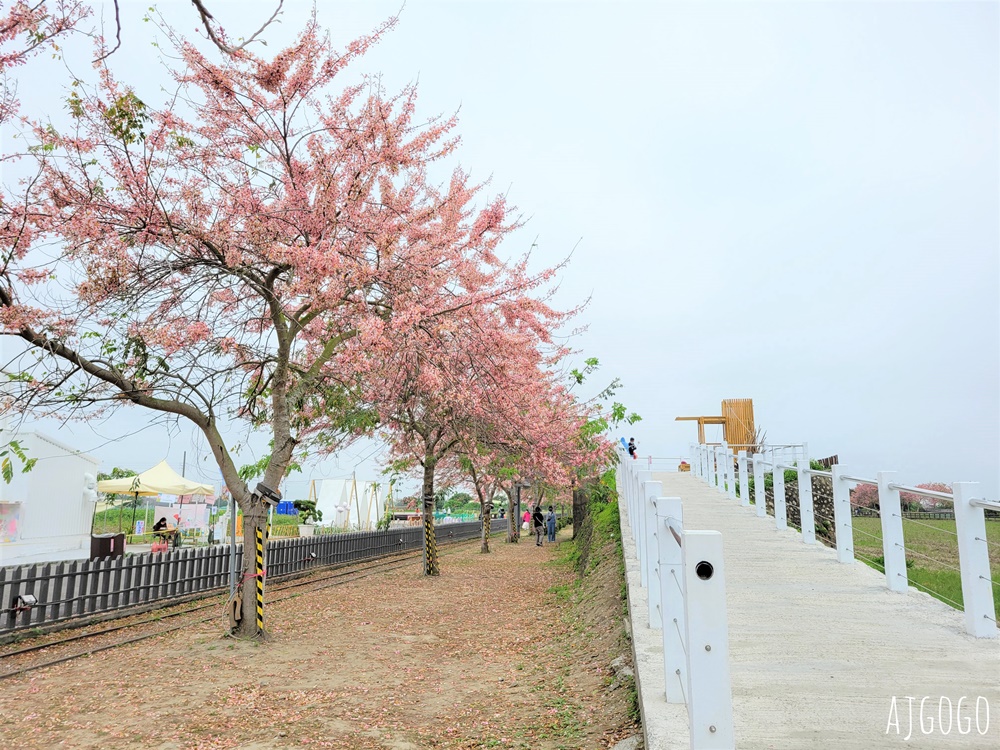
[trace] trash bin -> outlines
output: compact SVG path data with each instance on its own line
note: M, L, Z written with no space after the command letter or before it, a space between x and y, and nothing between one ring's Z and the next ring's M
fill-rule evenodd
M92 535L91 540L90 560L96 560L106 558L117 558L123 556L125 547L125 533L106 533L108 534Z

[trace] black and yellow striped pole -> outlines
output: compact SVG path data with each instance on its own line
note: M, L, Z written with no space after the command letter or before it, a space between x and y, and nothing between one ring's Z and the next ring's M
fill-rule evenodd
M264 514L262 519L256 515L254 521L264 520L263 527L259 526L255 527L255 566L256 592L256 627L258 635L264 635L264 592L266 571L265 564L265 545L270 533L271 517L270 511L281 499L281 494L259 482L254 492L261 504Z
M255 532L256 540L255 576L256 584L256 622L257 630L259 634L264 632L264 530L258 527Z
M424 533L423 548L424 574L430 576L436 576L440 574L433 510L434 506L433 497L428 502L425 498L423 517L423 529Z

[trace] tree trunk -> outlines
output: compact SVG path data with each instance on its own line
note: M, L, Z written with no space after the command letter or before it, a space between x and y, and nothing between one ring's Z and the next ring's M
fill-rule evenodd
M573 514L573 539L575 539L583 525L583 521L586 510L586 494L584 490L576 487L573 491L573 502L572 506Z
M491 524L492 501L488 501L483 507L482 520L482 529L481 554L487 554L490 552L489 543Z
M434 479L435 461L426 458L424 464L423 489L423 523L424 537L423 541L424 563L424 574L430 576L436 576L440 574L434 520Z
M519 539L519 529L521 521L519 517L515 517L515 502L512 494L508 496L507 506L508 526L507 542L512 543L518 543Z
M266 625L263 621L263 598L258 599L258 581L262 582L266 579L257 575L258 571L258 543L257 534L259 530L264 549L260 551L263 558L261 562L262 576L266 576L266 561L267 505L255 495L250 495L240 504L243 509L243 557L240 583L237 588L242 596L241 619L234 633L246 637L263 636L266 630Z

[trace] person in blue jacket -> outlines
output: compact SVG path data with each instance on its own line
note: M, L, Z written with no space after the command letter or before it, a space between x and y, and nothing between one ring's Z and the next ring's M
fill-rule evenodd
M546 518L547 534L547 538L549 542L554 542L556 533L556 515L551 504L548 508L548 513Z

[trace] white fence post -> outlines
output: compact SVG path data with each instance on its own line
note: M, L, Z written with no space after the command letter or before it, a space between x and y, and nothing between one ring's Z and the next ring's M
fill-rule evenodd
M802 458L797 462L798 474L798 488L800 523L803 542L807 544L815 544L816 540L815 533L815 524L811 476L809 472L810 464L807 443L802 443Z
M727 443L723 441L721 446L717 455L720 463L720 476L719 491L724 494L728 494L729 480L728 482L730 472L728 458L729 452Z
M879 505L883 540L883 549L884 567L889 589L898 592L907 592L908 584L901 507L899 491L889 488L889 484L893 483L897 472L889 471L877 472Z
M711 483L713 487L719 487L719 471L720 469L718 457L719 446L712 446L710 462L711 460L712 481Z
M776 448L772 454L772 477L774 501L774 513L776 529L787 529L787 514L785 494L784 469L779 468L779 456Z
M681 629L684 625L683 563L681 548L674 539L667 520L673 518L678 524L683 524L683 511L681 499L676 497L658 498L656 508L660 579L660 601L664 658L665 689L667 703L685 704L685 691L687 683L687 670L685 656L686 647L683 640Z
M767 513L766 504L766 492L764 474L764 453L762 451L754 454L753 460L754 482L754 498L756 506L756 515L759 517L766 517Z
M626 505L630 530L634 540L634 532L635 520L632 506L631 487L631 472L622 455L619 462L620 490L624 497ZM520 525L522 519L511 519Z
M636 492L636 478L634 466L629 462L626 469L628 477L628 502L629 516L631 531L636 551L636 559L639 559L639 540L638 536L639 528L639 521L637 513Z
M741 506L748 507L750 504L750 495L748 483L747 451L744 449L739 451L739 496Z
M662 483L658 481L646 481L643 485L643 505L646 558L642 564L645 569L647 582L648 626L652 628L661 628L661 614L659 609L660 599L659 554L656 506L657 499L662 493Z
M730 750L735 746L732 706L732 695L728 651L728 632L722 538L718 531L685 531L683 538L684 583L686 598L685 636L689 661L687 698L692 748L699 750Z
M850 489L847 481L842 478L847 470L842 466L836 464L831 467L836 541L838 561L847 564L853 564L855 560L854 556L852 515L850 503Z
M644 492L644 484L652 480L652 472L642 470L636 472L637 480L636 504L637 530L636 546L639 551L640 571L640 585L648 591L647 562L649 551L646 546L646 522L643 507L645 503Z
M735 455L728 447L725 453L727 472L727 481L728 479L727 493L731 499L736 500L737 496L736 490L735 465Z
M630 510L633 523L632 534L636 549L636 558L640 560L641 548L641 541L639 536L641 528L641 519L638 512L639 507L638 502L638 491L639 483L637 471L634 464L630 463Z
M960 568L966 627L968 633L978 638L998 638L998 632L995 611L993 585L988 551L984 508L971 505L980 485L974 482L959 482L953 484L954 509L958 539Z

